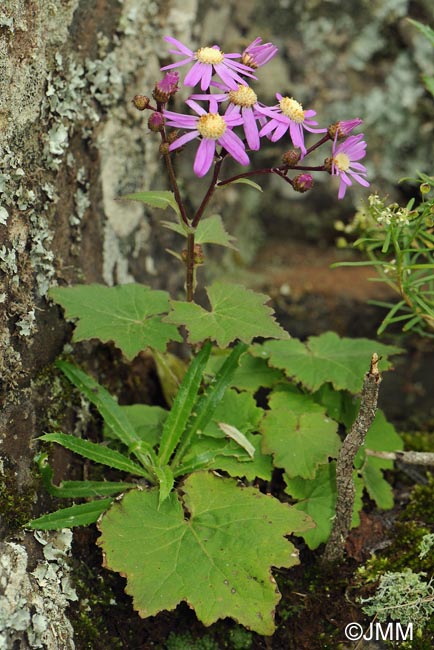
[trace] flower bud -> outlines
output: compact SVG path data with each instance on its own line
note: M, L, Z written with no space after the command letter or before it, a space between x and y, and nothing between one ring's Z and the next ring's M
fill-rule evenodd
M171 144L177 139L179 135L179 130L177 129L172 130L167 136L167 140L169 144Z
M296 165L300 160L301 156L301 150L299 149L291 149L283 154L282 159L283 163L291 167L292 166Z
M424 194L426 194L430 192L431 190L431 185L430 187L429 183L422 183L419 188L421 193Z
M153 96L156 101L162 104L166 104L169 100L178 90L179 74L176 72L169 72L165 74L163 79L155 84L153 92Z
M163 155L168 155L170 150L169 149L170 145L166 142L167 143L161 143L159 148L159 152Z
M133 105L139 110L142 111L149 107L150 100L148 97L141 95L135 95L132 101Z
M324 169L330 174L332 174L333 159L330 157L329 157L324 160Z
M329 126L327 131L330 138L334 140L336 136L338 140L342 139L346 137L357 127L362 124L362 120L359 118L355 118L355 119L337 122Z
M155 132L159 132L163 126L164 124L164 119L163 114L157 111L154 111L151 115L148 120L148 127L151 131Z
M204 259L205 259L203 250L201 245L199 244L195 244L194 247L194 265L201 265L204 263Z
M302 193L306 192L313 187L314 181L312 175L306 173L302 173L295 177L292 181L292 186L295 191Z

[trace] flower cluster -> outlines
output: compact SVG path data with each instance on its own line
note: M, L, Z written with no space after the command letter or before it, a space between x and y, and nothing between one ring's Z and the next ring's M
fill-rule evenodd
M256 79L255 72L270 61L279 50L271 43L263 43L261 38L257 38L241 53L224 53L218 45L205 46L193 51L174 38L168 36L164 38L171 46L170 53L183 58L163 67L166 76L154 86L153 96L157 103L156 109L142 100L140 105L154 111L148 123L150 129L164 134L162 139L170 153L194 140L199 141L194 163L194 173L200 177L205 176L211 168L216 155L221 159L228 155L245 167L250 163L247 151L258 151L263 137L274 143L288 134L292 148L283 155L283 164L267 169L238 175L246 177L259 173L277 173L297 191L304 192L312 188L313 178L308 172L291 179L287 176L290 170L325 171L339 178L338 198L342 199L354 181L365 187L369 186L366 168L359 162L367 152L363 134L349 135L362 123L359 118L338 122L326 128L319 127L313 109L306 109L296 98L276 93L277 104L270 106L262 104L249 83ZM200 87L200 93L192 94L185 103L194 114L184 114L167 110L166 105L179 88L179 74L172 69L190 66L182 84L188 87ZM307 167L304 160L312 151L330 141L333 149L322 166ZM305 143L305 132L320 134L320 140L308 149ZM175 132L166 137L165 126L186 131L182 136ZM241 131L235 132L237 126Z

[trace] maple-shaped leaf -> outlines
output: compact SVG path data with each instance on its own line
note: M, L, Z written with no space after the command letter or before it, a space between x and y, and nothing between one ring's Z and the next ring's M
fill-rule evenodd
M161 222L163 226L185 237L191 232L195 232L195 244L214 244L230 248L237 250L233 242L237 239L225 231L223 222L220 215L215 214L200 221L196 229L190 229L182 223L178 223L165 221Z
M385 370L391 366L386 357L403 352L400 348L382 344L372 340L361 338L357 339L347 338L340 338L335 332L327 332L319 336L310 337L306 344L294 338L284 341L267 341L262 345L252 349L252 353L264 358L268 356L269 365L283 370L288 377L300 382L307 388L313 391L318 390L326 382L331 382L336 390L347 390L353 393L359 392L362 387L364 376L370 367L371 357L374 352L383 358L380 364L380 370Z
M176 327L162 321L161 315L169 312L169 295L166 291L153 290L147 286L138 284L129 284L112 287L96 284L67 287L57 287L50 289L49 297L64 308L66 319L78 319L72 340L98 339L104 342L112 341L130 361L141 351L149 347L164 351L169 341L181 341L182 339Z
M263 452L272 454L274 459L274 466L284 468L289 477L313 478L319 464L328 462L329 457L336 458L341 444L337 431L338 426L336 422L327 417L323 407L313 401L311 396L298 393L292 390L280 390L271 394L269 401L269 408L261 424L261 430L263 434Z
M226 347L233 341L238 339L248 344L256 337L287 339L290 335L278 325L273 316L273 310L265 304L269 299L266 295L254 292L241 285L229 284L222 282L216 282L207 289L211 309L208 310L192 302L172 301L173 311L164 318L165 322L185 326L189 333L189 342L195 343L208 339L215 341L219 347Z
M336 513L335 509L337 496L336 481L336 463L335 461L319 466L314 479L290 478L285 474L284 478L287 486L285 491L299 501L294 507L308 514L312 517L317 527L299 533L311 549L317 548L321 543L325 543L329 538ZM356 490L353 510L352 527L359 525L359 512L362 507L363 481L354 471L353 478Z
M268 365L266 360L246 353L241 359L239 365L234 374L230 385L242 391L248 391L254 393L262 387L267 388L271 388L280 381L287 381L283 372ZM208 363L206 372L215 375L227 356L229 350L222 350L216 349L210 358Z
M274 631L274 609L281 596L271 573L271 567L290 567L298 562L297 552L285 536L293 532L305 530L312 525L308 516L270 496L266 496L254 488L239 488L234 480L219 478L204 471L189 476L183 484L181 493L173 492L159 505L158 490L133 490L126 494L120 502L116 502L99 521L101 536L97 543L103 548L106 567L119 572L127 578L126 592L133 597L134 607L142 617L152 616L163 610L172 610L182 601L186 601L195 611L199 619L208 626L220 618L229 617L260 634L269 635Z

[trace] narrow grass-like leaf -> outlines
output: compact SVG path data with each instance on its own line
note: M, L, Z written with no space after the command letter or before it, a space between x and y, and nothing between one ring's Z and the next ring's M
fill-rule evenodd
M240 178L235 180L234 180L229 183L226 183L223 187L223 188L233 184L244 184L248 185L261 192L263 192L263 190L261 186L255 182L247 178ZM219 184L217 184L217 187L219 187Z
M111 449L100 444L77 438L71 435L60 433L48 433L38 439L50 442L55 442L75 453L80 455L93 461L131 474L141 476L148 478L149 474L146 470L119 452Z
M208 387L206 391L198 400L194 409L194 413L182 438L174 459L172 466L176 467L189 447L192 438L198 431L202 432L210 421L217 406L221 400L233 377L234 373L238 366L241 355L247 350L248 346L243 343L238 343L233 349Z
M155 464L155 455L151 445L147 445L135 431L124 411L106 389L99 384L91 377L73 365L65 361L58 360L56 364L73 384L84 394L87 399L95 405L107 425L111 429L113 433L127 448L131 448L134 454L147 470L143 475L150 478L151 467Z
M192 361L181 383L176 397L171 410L165 422L163 429L158 456L158 463L160 467L167 464L179 441L192 411L211 349L211 343L207 342L202 348L198 355Z
M172 471L168 465L164 465L163 467L157 467L155 471L159 482L159 504L162 504L166 500L173 488L174 484L174 476Z
M87 525L96 522L101 514L109 508L113 501L111 498L107 498L65 508L42 516L27 523L25 527L38 530L49 530L65 528L71 528L76 526Z

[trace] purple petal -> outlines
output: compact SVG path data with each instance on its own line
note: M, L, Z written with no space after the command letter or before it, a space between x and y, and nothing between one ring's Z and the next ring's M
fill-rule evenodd
M190 141L196 138L199 134L200 133L196 130L185 134L178 138L170 145L169 150L172 151L184 145Z
M242 165L248 165L250 161L245 151L243 143L239 137L229 129L219 138L218 142L230 153L230 155Z
M363 178L358 174L354 172L350 172L354 180L364 187L368 187L371 185L370 184L367 180Z
M193 100L190 97L187 101L186 99L186 104L195 111L199 115L205 115L206 113L205 109L198 104Z
M243 109L242 114L244 118L244 130L249 147L253 150L258 150L260 147L260 140L258 130L257 123L254 117L253 111L251 107L247 107Z
M284 136L288 129L288 124L284 124L278 123L271 137L271 141L274 142L278 141L280 139Z
M207 67L203 70L201 81L201 90L205 91L209 88L211 80L213 74L213 70L212 65L203 64Z
M197 61L192 67L187 74L184 80L184 85L189 86L193 86L193 87L197 85L201 79L205 71L209 64L205 64Z
M196 155L194 163L194 173L199 177L203 176L207 173L211 166L213 161L215 151L216 141L211 139L203 138L200 143Z
M192 58L188 58L181 61L175 62L177 63L170 64L160 68L161 71L175 68L191 62L192 60Z
M165 41L170 43L176 46L180 52L192 56L194 55L193 51L184 45L179 41L173 37L165 36L164 39Z

